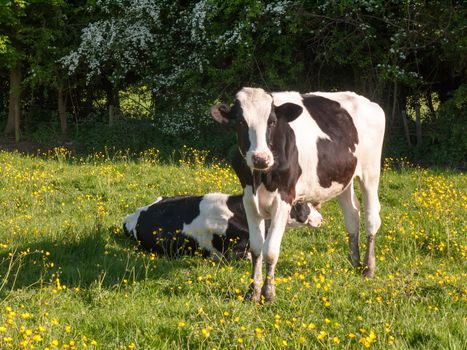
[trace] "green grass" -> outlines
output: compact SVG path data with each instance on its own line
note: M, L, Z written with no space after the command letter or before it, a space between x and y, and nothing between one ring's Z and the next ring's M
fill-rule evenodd
M395 161L387 160L381 183L381 193L383 225L377 237L377 273L374 279L366 280L352 270L347 260L348 253L342 216L335 201L324 204L322 211L325 222L322 228L312 231L305 229L290 230L285 236L277 271L277 301L271 305L260 305L241 300L249 283L249 261L214 262L196 257L185 257L174 260L143 253L121 233L122 220L126 214L153 201L158 195L199 194L216 191L239 193L240 187L231 169L218 163L204 165L205 153L187 149L180 162L165 164L159 161L157 151L150 150L132 160L121 154L111 158L99 153L81 160L71 157L66 150L58 149L47 156L36 157L0 152L0 348L26 348L173 349L254 349L366 348L383 349L464 349L467 342L467 298L466 177L461 173L423 170L404 165L398 171L390 169Z

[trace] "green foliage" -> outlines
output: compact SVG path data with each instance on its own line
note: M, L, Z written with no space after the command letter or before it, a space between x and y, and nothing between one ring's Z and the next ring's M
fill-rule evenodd
M467 168L467 140L465 136L467 133L467 84L463 84L457 89L447 101L443 104L435 117L427 126L431 130L428 134L432 139L431 144L426 147L429 155L427 158L431 158L434 164L446 164L452 166L459 166L463 168Z
M1 31L0 48L1 46L0 54L0 58L2 65L9 67L15 64L21 57L21 52L15 44L17 33L21 28L20 19L25 16L25 10L28 4L24 1L9 1L0 5L0 25Z
M173 159L174 152L181 150L185 146L209 149L212 156L219 158L225 158L229 159L233 157L235 148L235 135L233 131L217 125L205 129L203 134L196 138L188 133L182 133L176 136L169 135L162 133L155 123L146 119L126 119L118 120L111 128L105 121L106 113L96 113L80 124L71 124L68 136L77 152L84 155L98 151L112 154L120 152L128 152L133 155L152 147L155 147L161 151L161 157L166 160ZM26 135L31 140L45 146L62 143L62 137L57 117L54 123L44 122L37 123L33 131Z
M60 0L49 1L39 0L34 1L8 1L0 6L0 27L2 31L0 42L0 63L3 65L11 65L17 61L27 61L32 64L32 74L30 78L40 75L40 69L53 54L55 47L52 46L56 36L62 34L63 29L62 14L61 10L65 3Z
M152 103L151 93L150 89L146 86L139 87L133 86L125 90L119 92L120 104L120 108L123 115L128 118L143 119L148 119L151 115L151 111L153 110Z

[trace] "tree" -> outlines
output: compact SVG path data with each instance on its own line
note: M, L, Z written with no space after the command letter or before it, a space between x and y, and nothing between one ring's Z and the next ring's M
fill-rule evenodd
M217 0L181 1L164 0L156 2L137 0L116 1L99 1L95 9L100 18L83 29L80 46L61 60L72 74L81 66L86 67L88 83L101 79L110 82L115 91L131 83L146 85L153 91L155 110L161 123L161 130L168 134L195 133L211 123L207 110L214 97L223 91L232 92L244 83L255 83L260 75L263 83L267 80L272 87L283 85L292 74L282 75L268 63L290 68L289 73L296 71L297 65L293 58L294 51L285 46L287 38L280 38L280 34L291 20L286 11L292 2L286 1L276 1L269 4L256 0L245 0L232 3ZM290 29L291 35L296 29ZM262 51L269 46L269 51Z
M432 99L435 93L442 102L465 81L467 66L467 45L465 31L466 8L461 1L381 1L351 0L349 1L326 1L318 5L313 2L304 1L296 4L302 22L300 26L310 57L307 70L312 72L312 84L319 89L352 89L379 102L387 112L388 120L388 135L400 133L403 127L408 136L408 126L403 114L411 105L415 106L414 118L418 146L422 145L422 123L428 119L421 117L419 105L421 100L425 100L432 114L436 114Z
M0 64L9 71L9 79L10 83L9 94L9 109L6 127L4 132L7 134L14 132L16 141L20 140L20 125L21 105L20 101L21 91L21 61L23 54L18 41L18 33L21 27L20 20L25 14L26 4L20 0L16 0L5 3L0 6L0 26L2 35L0 37Z
M14 0L2 4L0 8L0 29L3 34L0 38L0 67L10 71L10 91L9 114L5 131L6 135L15 131L15 139L19 140L20 131L21 101L21 93L28 90L30 95L28 99L32 104L36 100L44 103L50 93L54 94L59 114L62 133L66 135L67 127L66 120L65 75L57 60L70 50L74 36L68 20L85 5L86 1L76 1L73 5L68 5L62 0L54 0L50 1L42 0Z

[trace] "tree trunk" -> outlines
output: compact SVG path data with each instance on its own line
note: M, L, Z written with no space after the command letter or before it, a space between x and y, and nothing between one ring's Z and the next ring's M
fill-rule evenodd
M106 90L107 96L107 100L109 117L108 122L109 126L113 126L114 123L118 118L120 114L120 104L119 93L118 89L109 82L109 83Z
M409 147L413 147L412 146L410 138L410 134L409 130L406 116L406 112L404 111L402 111L401 114L403 124L404 132L407 143Z
M422 131L421 118L420 105L418 102L414 104L414 106L416 117L416 138L417 142L416 145L417 147L421 147L422 143Z
M398 86L397 81L394 81L393 97L392 110L391 120L391 124L394 122L395 118L396 110L397 106L398 90Z
M21 68L19 62L10 70L10 81L9 104L9 111L7 123L4 133L7 134L14 132L16 142L20 141L20 132L21 98Z
M13 102L12 104L12 96L11 79L11 75L10 78L10 85L9 102L9 106L7 123L4 132L5 136L13 132L14 131L15 123L15 119L14 121L15 115L15 107Z
M66 98L64 95L64 91L63 86L61 83L58 88L58 112L60 121L61 131L62 137L65 137L67 133L67 127L66 106Z
M114 120L116 116L117 110L116 112L116 107L112 104L110 104L109 107L108 112L109 110L109 118L108 123L110 127L112 127L114 123Z
M118 97L117 98L114 99L110 105L109 103L109 126L113 126L115 121L119 119L120 115L120 102ZM117 97L118 95L118 93L117 91Z

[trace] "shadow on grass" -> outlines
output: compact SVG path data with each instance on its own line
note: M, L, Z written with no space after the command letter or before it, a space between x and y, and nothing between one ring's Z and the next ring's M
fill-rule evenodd
M410 347L416 349L439 349L441 348L437 345L441 343L441 339L435 334L428 332L416 330L409 333L407 337L407 340Z
M0 298L6 297L10 291L25 288L38 288L48 285L57 288L57 277L61 286L84 289L95 287L107 289L117 289L124 284L131 283L147 279L168 279L180 269L190 269L197 259L170 259L163 257L154 259L148 254L140 250L136 243L123 235L115 235L116 227L108 227L103 229L97 229L82 237L71 236L67 239L58 239L48 238L28 244L20 245L12 251L0 251Z

